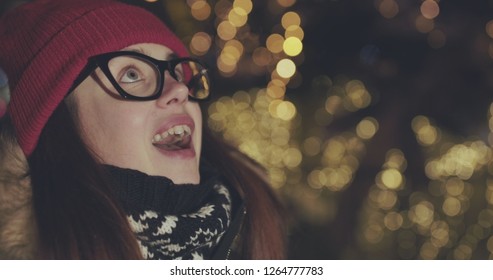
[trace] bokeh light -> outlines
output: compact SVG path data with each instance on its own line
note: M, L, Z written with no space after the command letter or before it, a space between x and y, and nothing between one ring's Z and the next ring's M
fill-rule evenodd
M281 20L281 23L285 30L292 26L300 26L301 24L301 19L299 15L295 12L286 12L288 13L284 14Z
M239 13L242 13L248 14L252 11L253 7L253 4L251 0L235 0L233 3L234 10L235 9L244 11Z
M295 4L296 2L296 0L276 0L279 5L285 8L289 7Z
M303 40L304 36L304 32L302 28L300 26L292 25L287 28L286 28L284 37L287 38L293 37L299 39L300 41Z
M372 118L365 118L358 124L356 128L356 132L359 137L363 139L369 139L373 137L376 133L378 130L378 123L376 119Z
M267 39L266 43L267 49L273 53L279 53L283 51L284 37L279 34L271 34Z
M211 46L212 42L210 35L204 32L199 32L195 34L194 34L190 43L190 49L193 54L198 56L206 54L209 50Z
M209 4L205 1L197 1L192 4L191 9L191 13L194 18L201 21L205 20L210 17L211 12L211 8Z
M228 21L224 21L220 23L217 28L217 33L220 38L225 41L233 39L236 35L237 31L236 27Z
M433 0L425 0L421 5L420 10L423 16L424 17L428 19L433 19L439 15L440 11L440 9L438 3Z
M377 0L376 2L377 8L381 15L385 18L390 19L394 17L398 14L399 10L399 6L397 2L393 0Z
M277 64L276 69L278 74L283 78L289 78L293 76L295 74L296 70L296 66L294 62L292 60L288 59L281 59Z
M299 55L302 51L303 46L301 40L295 37L290 37L286 39L283 44L283 49L285 53L289 56L295 56Z
M493 39L493 20L489 20L491 21L488 21L485 28L486 32L487 33L489 37Z

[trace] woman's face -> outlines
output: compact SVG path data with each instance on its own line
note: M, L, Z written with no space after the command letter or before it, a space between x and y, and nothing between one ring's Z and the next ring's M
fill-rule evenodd
M200 179L199 172L199 161L202 136L201 132L202 124L201 112L197 103L189 100L187 87L183 84L176 81L166 71L163 91L159 99L148 101L131 101L121 99L119 95L111 92L99 67L95 72L76 88L73 94L78 114L78 118L84 139L89 148L100 158L103 163L125 168L135 169L150 175L166 176L176 183L198 183ZM123 49L140 52L160 60L169 60L174 53L165 46L154 44L136 44Z

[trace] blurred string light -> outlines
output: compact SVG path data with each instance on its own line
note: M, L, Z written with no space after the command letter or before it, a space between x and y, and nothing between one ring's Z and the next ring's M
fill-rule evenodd
M438 3L434 0L427 0L423 1L420 7L420 11L423 16L424 17L428 19L432 19L436 18L439 14L440 13L440 9Z
M299 167L303 160L303 156L299 144L294 139L293 134L297 128L296 107L290 102L272 98L267 94L265 89L253 89L249 92L238 91L231 97L222 97L209 107L209 125L211 129L222 134L227 140L237 143L241 150L268 168L274 187L279 188L283 187L287 182L289 173L294 172L299 172Z
M276 0L279 5L285 8L289 7L295 4L296 2L296 0Z
M394 0L376 0L375 2L375 6L376 8L382 16L388 19L394 18L398 13L399 11L399 7L398 3Z
M294 197L305 217L313 222L322 221L333 218L336 212L336 204L329 196L319 200L320 190L309 187L306 171L301 168L307 154L321 159L327 154L327 143L323 143L318 136L306 141L299 139L302 119L297 106L286 98L286 91L302 84L303 78L298 68L304 61L303 44L304 34L302 16L295 10L291 10L297 0L271 0L267 3L269 15L278 19L278 24L273 25L269 33L256 34L255 25L249 22L250 15L256 7L255 2L248 0L220 0L216 1L188 0L186 3L193 18L201 23L205 21L213 26L215 30L197 30L190 36L189 47L192 53L198 56L215 55L218 74L226 78L236 78L245 75L266 76L267 80L265 87L237 91L230 97L223 97L210 104L208 111L208 124L211 129L228 140L237 144L240 149L266 167L273 186L279 190ZM353 154L361 149L360 141L371 138L378 126L371 117L360 124L357 132L361 138L352 133L354 138L346 147L348 155L342 158L342 162L332 164L323 171L333 174L326 186L341 189L348 185L358 164ZM343 110L348 107L352 112L368 104L369 94L355 84L348 84L348 91L341 97ZM270 27L262 27L263 33Z
M379 125L377 120L372 117L365 117L358 123L354 129L328 139L324 143L319 136L311 136L304 140L304 150L305 154L312 157L316 156L320 157L320 165L308 172L307 180L308 186L314 189L319 189L324 188L333 192L338 192L343 190L350 185L359 166L360 162L366 151L366 146L365 141L371 140L377 132ZM339 117L364 108L370 105L371 101L371 96L363 83L358 80L350 80L343 76L337 77L333 80L326 76L319 76L312 81L313 91L319 91L326 96L323 109L315 111L313 117L316 123L320 126L319 131L323 131L323 127L328 124L324 121L335 117Z
M490 40L489 45L488 51L490 58L492 58L493 60L493 41L490 39L493 39L493 20L491 20L487 22L485 26L485 31Z
M428 44L431 48L438 49L445 46L447 38L446 34L441 30L436 28L435 19L439 16L440 12L439 0L422 0L418 6L418 10L412 23L418 32L427 34L427 40ZM399 15L400 9L398 1L392 0L375 0L374 4L376 9L380 14L383 17L390 20L395 18Z
M237 144L241 150L261 163L267 168L274 187L293 194L305 193L303 202L307 215L327 218L335 213L336 202L327 195L325 200L318 199L316 194L323 190L336 194L350 185L359 167L360 161L366 152L365 141L370 141L378 131L379 125L378 120L372 117L365 117L352 129L341 134L323 141L324 135L313 135L303 139L300 133L302 120L296 107L292 102L283 99L286 84L279 79L272 79L266 88L256 88L249 91L238 91L231 97L222 97L212 104L208 109L209 118L208 125L212 130L222 134L224 138ZM371 104L371 95L362 82L341 77L337 77L333 80L326 76L314 78L313 87L324 87L325 103L322 114L328 117L339 117L365 108ZM312 162L316 158L320 164L310 169L302 168L308 160ZM390 164L396 166L404 164L394 157ZM323 122L316 131L323 131ZM388 179L385 174L385 182L389 184ZM307 206L316 203L317 207ZM306 193L313 193L309 197Z
M401 150L393 149L387 152L386 159L381 170L377 175L375 179L375 184L371 187L366 201L363 206L363 210L361 214L359 226L362 230L358 236L358 240L363 248L373 248L376 244L385 245L380 243L388 241L390 236L401 229L407 229L413 219L424 219L424 210L420 207L411 209L410 211L398 211L399 207L399 192L405 191L405 177L403 173L407 167L407 161ZM415 248L407 243L406 247ZM372 234L369 234L369 229L371 229ZM375 238L375 236L380 236L380 238Z
M214 23L216 27L217 40L214 45L218 47L219 53L216 63L220 74L225 77L231 77L237 74L240 61L255 65L259 68L267 69L271 66L278 62L273 59L273 55L280 52L274 52L268 48L261 46L254 33L251 32L248 22L248 18L254 7L252 0L238 0L230 1L224 0L216 1L213 8L208 5L205 1L199 0L195 0L190 3L192 14L197 20L202 20L208 17L200 17L195 15L207 14L209 10L214 10L215 18ZM197 37L201 38L205 37L203 33L197 32L193 37L191 41L190 48L195 55L205 55L213 45L206 44L207 47L199 47L204 41L204 39L193 40ZM295 3L282 3L289 6ZM200 2L207 4L196 4Z
M431 125L430 121L427 117L423 116L416 116L412 121L411 125L414 132L419 143L424 146L429 146L435 144L440 138L441 134L440 129L432 125Z
M447 36L443 31L436 28L434 21L440 14L440 8L437 0L426 0L421 3L420 9L420 13L416 19L416 28L419 32L424 33L428 33L427 39L429 46L435 49L442 48L446 43Z
M255 2L248 0L220 0L216 1L186 0L192 18L199 22L211 22L215 31L195 30L189 40L191 52L196 55L216 54L219 74L227 78L243 74L264 75L269 78L264 87L236 91L231 97L221 97L208 108L208 126L266 167L274 187L281 193L289 197L311 223L325 223L337 215L338 194L350 187L365 157L368 142L372 141L380 128L379 120L372 116L363 116L352 128L328 134L326 128L339 118L352 114L372 105L374 98L363 82L340 75L333 77L321 75L311 80L311 96L318 98L309 112L303 112L292 102L286 99L286 92L296 79L302 79L297 67L303 62L303 23L301 14L292 9L296 0L269 0L269 12L280 20L278 25L260 37L249 23L249 16L256 7ZM379 171L375 174L360 214L357 234L357 247L347 250L357 250L373 257L413 259L469 259L477 257L478 252L487 251L493 260L493 103L488 113L490 131L487 143L479 139L458 139L449 134L426 116L416 115L408 125L414 133L425 163L422 171L427 181L418 186L408 175L408 156L401 149L389 149ZM427 36L429 47L440 48L446 44L446 34L437 27L440 14L440 2L431 0L419 1L410 17L400 17L412 9L395 0L375 0L376 11L386 20L411 17L410 25ZM485 32L493 41L493 21L485 23ZM493 58L493 42L489 53Z
M211 2L200 0L188 0L187 4L193 17L199 21L208 20L213 21L216 35L200 31L196 32L190 41L190 50L196 55L205 55L216 47L218 55L216 64L220 75L227 78L240 75L239 71L249 71L254 74L264 73L269 79L265 88L258 88L247 91L239 91L231 97L223 97L212 103L209 109L209 126L215 131L222 134L226 139L237 143L240 149L266 166L275 187L280 188L289 183L298 183L302 176L296 175L303 158L300 144L293 137L300 122L297 107L285 98L287 86L294 77L300 79L297 68L303 59L293 59L302 55L304 34L301 17L296 11L284 10L296 4L296 0L275 0L279 14L279 21L284 33L277 33L279 29L273 29L272 34L268 34L262 42L249 23L249 17L255 6L252 0L222 0ZM244 65L253 66L245 69Z
M486 250L490 252L490 258L493 258L493 239L492 235L493 217L493 179L487 179L486 186L480 183L486 170L492 175L491 166L493 166L491 145L479 140L454 142L437 127L425 116L416 116L411 123L411 127L415 133L417 142L422 146L424 154L428 157L424 170L429 180L428 192L416 191L403 195L408 191L404 173L407 165L404 154L399 150L389 150L381 172L377 174L374 186L370 188L368 198L361 213L359 241L361 246L369 251L390 248L387 240L398 240L398 258L409 258L434 259L440 258L459 259L471 259L480 244L486 244ZM476 204L482 205L479 209L469 215L477 213L477 219L466 220L465 216L474 200ZM489 111L490 123L493 123L493 109ZM485 193L478 198L473 197L475 192ZM403 204L410 206L403 208ZM492 125L489 131L493 131Z
M209 18L211 14L211 8L209 4L205 1L199 0L201 1L189 1L189 4L191 9L191 13L194 18L198 20L203 21Z
M200 30L191 36L190 49L194 55L203 56L210 52L213 47L217 47L219 55L216 62L220 75L228 78L238 74L240 65L250 65L250 69L240 69L256 75L268 74L274 82L269 85L277 87L270 92L276 92L276 98L283 98L285 93L279 95L279 88L284 90L293 78L297 80L290 85L295 86L301 84L301 76L296 69L304 59L294 59L303 56L303 42L304 34L301 17L296 11L283 11L295 4L296 0L283 0L273 1L278 5L277 9L281 12L280 19L280 26L284 29L284 34L280 34L277 29L266 37L263 44L259 39L259 35L255 34L248 22L250 14L255 7L251 0L221 0L210 3L204 0L188 0L187 5L189 6L191 15L198 21L208 20L213 21L216 28L215 32L218 37ZM284 83L279 87L278 82Z

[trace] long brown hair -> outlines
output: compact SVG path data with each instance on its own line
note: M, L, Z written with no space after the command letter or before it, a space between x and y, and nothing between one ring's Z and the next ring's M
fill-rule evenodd
M135 238L126 219L125 214L112 194L112 189L101 166L86 148L66 104L62 102L54 112L41 133L37 147L28 159L33 195L33 202L38 235L38 257L44 259L135 259L142 258Z
M106 174L96 156L91 153L82 140L76 121L76 116L65 102L62 102L50 118L43 130L35 150L28 159L28 174L31 180L36 228L38 258L47 259L137 259L142 258L136 239L129 225L124 212L114 195ZM203 152L202 156L220 170L227 183L236 188L245 201L247 212L241 232L238 250L242 259L281 259L285 257L285 230L279 203L263 176L253 162L230 145L223 142L204 129Z

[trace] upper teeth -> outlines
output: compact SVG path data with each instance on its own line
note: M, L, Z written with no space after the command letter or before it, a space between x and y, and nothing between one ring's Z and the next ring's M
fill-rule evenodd
M166 137L175 135L178 136L183 137L191 134L191 129L189 126L185 125L179 125L172 127L165 131L160 134L155 134L151 142L155 143L164 140Z

